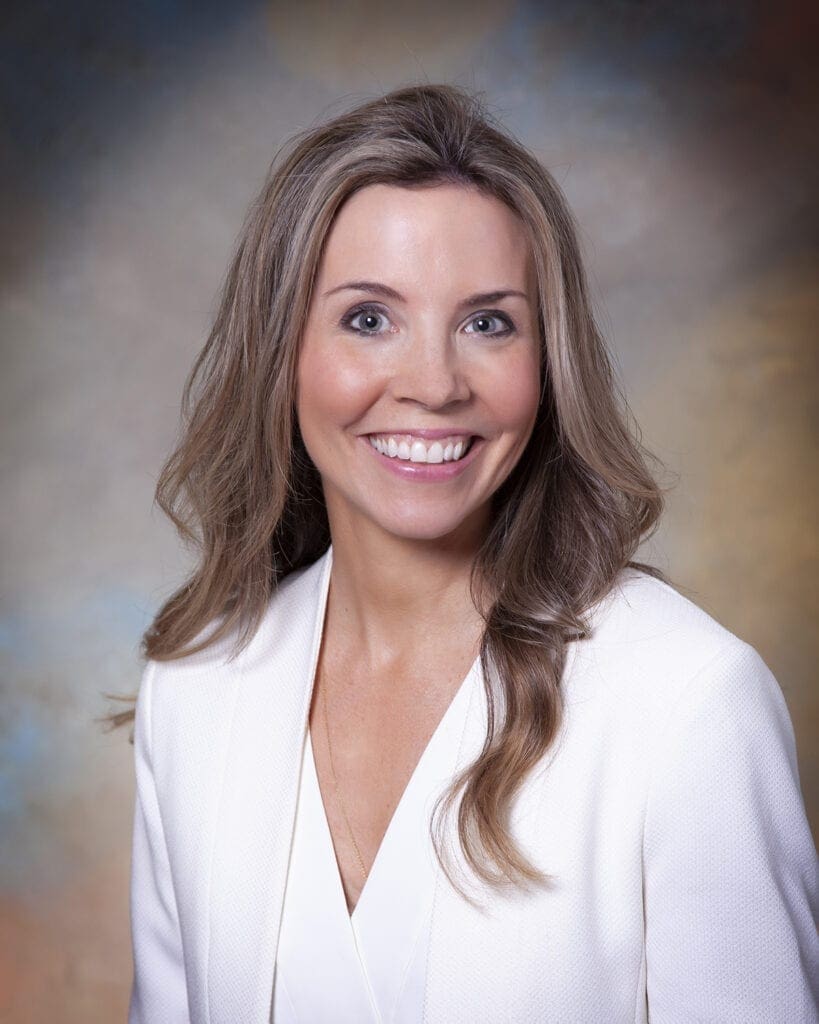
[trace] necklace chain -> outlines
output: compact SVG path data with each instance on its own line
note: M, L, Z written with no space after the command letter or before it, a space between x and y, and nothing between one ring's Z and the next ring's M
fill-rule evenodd
M335 770L331 744L327 708L326 685L322 685L324 719L328 750L333 781L337 796L358 861L360 865L363 877L366 883L368 874L357 842L350 821L341 793Z

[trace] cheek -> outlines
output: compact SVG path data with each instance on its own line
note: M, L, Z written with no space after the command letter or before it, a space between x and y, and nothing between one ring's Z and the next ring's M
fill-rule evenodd
M529 348L516 352L507 352L501 366L493 368L492 376L487 378L484 392L487 396L497 422L510 431L522 431L530 429L536 416L540 393L539 366L537 356Z
M340 346L330 351L325 345L306 342L301 354L298 369L298 410L300 422L320 427L321 421L342 426L352 423L363 414L371 403L379 385L378 376L370 362Z

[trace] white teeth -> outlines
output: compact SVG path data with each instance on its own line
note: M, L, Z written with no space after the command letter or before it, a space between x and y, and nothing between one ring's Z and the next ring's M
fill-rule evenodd
M394 436L384 437L377 437L370 434L370 443L380 453L388 457L418 463L438 464L439 463L459 460L469 448L469 441L448 442L445 447L439 440L428 443L416 438L410 442L402 438L399 442Z
M436 441L430 447L427 452L427 463L439 463L443 462L443 447L440 443Z

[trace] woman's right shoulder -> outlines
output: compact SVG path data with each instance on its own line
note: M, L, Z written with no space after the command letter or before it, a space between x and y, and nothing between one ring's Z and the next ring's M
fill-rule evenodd
M268 642L285 625L292 603L299 603L308 596L311 581L317 576L324 559L293 571L281 579L271 595L255 631L244 647L240 647L240 624L235 624L199 651L169 660L149 659L145 662L139 692L150 688L150 702L154 707L153 716L168 720L176 707L183 709L185 715L190 718L198 708L205 714L212 712L214 703L223 701L225 693L236 685L245 660L253 655L253 650L263 644L270 649ZM224 615L213 619L195 635L192 647L215 635L224 621Z

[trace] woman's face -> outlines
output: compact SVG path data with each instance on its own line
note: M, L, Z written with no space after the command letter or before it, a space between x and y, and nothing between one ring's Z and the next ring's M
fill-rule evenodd
M359 190L341 207L327 239L302 340L298 363L297 414L306 449L320 473L333 537L341 531L362 539L362 531L376 529L404 538L437 539L461 531L481 533L488 526L491 497L511 472L531 436L539 399L539 347L535 282L530 249L522 222L506 204L471 187L454 185L414 188L377 184Z

